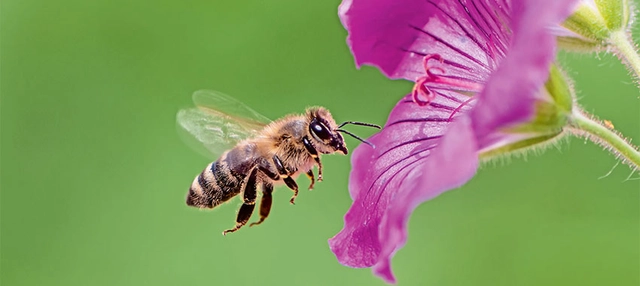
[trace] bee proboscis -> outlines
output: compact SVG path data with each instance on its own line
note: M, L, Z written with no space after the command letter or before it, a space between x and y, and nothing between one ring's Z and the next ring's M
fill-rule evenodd
M341 127L350 124L381 128L377 125L350 121L337 125L329 111L322 107L308 107L304 114L291 114L274 121L269 120L252 109L229 96L215 91L201 90L194 93L193 100L197 107L180 110L177 115L178 124L213 154L220 155L218 159L207 166L193 181L187 195L186 201L187 205L200 208L213 208L242 193L243 203L238 212L235 227L224 231L223 234L236 231L247 223L255 207L258 187L262 193L260 205L260 219L249 226L259 225L268 217L272 203L272 193L275 184L283 183L294 192L289 203L294 204L298 191L298 185L294 179L301 173L305 173L311 181L309 189L314 188L315 180L313 168L318 166L318 181L322 181L322 166L319 154L349 153L341 133L347 134L369 145L373 145Z

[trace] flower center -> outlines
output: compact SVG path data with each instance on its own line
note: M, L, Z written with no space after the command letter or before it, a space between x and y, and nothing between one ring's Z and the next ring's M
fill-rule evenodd
M436 60L440 63L445 63L445 60L438 54L427 54L424 57L422 62L426 75L417 78L411 93L413 101L417 104L421 106L427 105L435 99L438 93L433 87L429 87L428 84L439 84L445 86L449 89L454 89L464 91L468 91L479 92L483 87L481 84L462 78L451 77L445 76L446 71L442 68L428 65L430 60ZM464 105L469 102L465 101Z

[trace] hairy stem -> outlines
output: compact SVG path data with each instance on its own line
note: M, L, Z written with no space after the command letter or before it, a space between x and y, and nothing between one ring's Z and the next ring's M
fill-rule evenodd
M636 146L635 147L610 126L610 128L605 126L596 119L591 116L586 114L582 111L575 108L571 115L569 127L572 132L576 135L585 137L593 142L602 146L635 170L640 170L640 152Z
M610 41L613 46L615 50L616 55L626 64L628 68L634 75L639 85L640 83L640 56L638 55L636 47L628 33L624 31L611 32Z

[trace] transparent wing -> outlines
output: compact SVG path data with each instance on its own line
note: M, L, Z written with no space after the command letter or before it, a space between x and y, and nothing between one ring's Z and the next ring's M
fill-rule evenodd
M182 131L183 138L189 146L206 155L216 157L225 151L233 147L238 142L249 137L256 135L270 120L237 100L225 94L216 91L206 90L198 90L193 95L193 100L196 106L195 108L188 108L179 110L177 114L177 121L178 125Z

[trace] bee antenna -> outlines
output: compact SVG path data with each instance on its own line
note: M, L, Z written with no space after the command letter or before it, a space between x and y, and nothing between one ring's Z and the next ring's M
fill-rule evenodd
M358 140L372 147L373 148L375 148L375 145L367 141L352 133L346 130L341 129L337 129L336 131L345 133Z
M346 121L344 122L337 127L340 128L348 124L358 125L363 126L371 127L379 129L381 129L381 127L379 125L368 123L352 121Z

